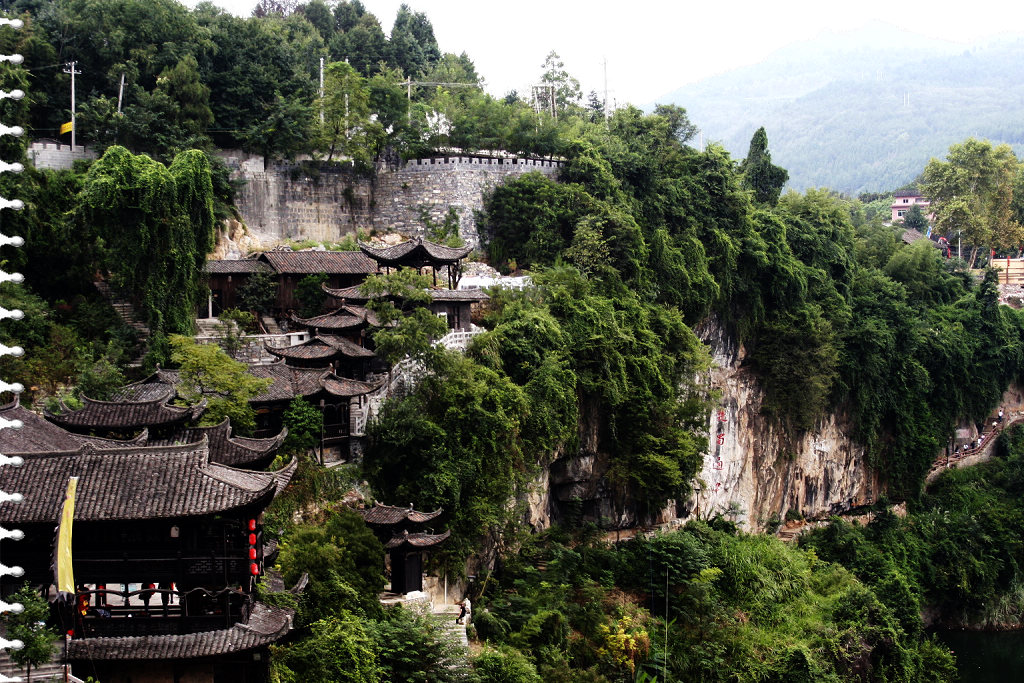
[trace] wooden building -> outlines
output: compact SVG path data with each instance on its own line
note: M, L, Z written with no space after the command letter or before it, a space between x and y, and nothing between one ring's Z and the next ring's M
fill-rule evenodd
M471 330L471 320L473 308L489 300L489 295L480 288L460 290L434 288L427 290L431 298L430 309L435 315L445 318L450 330L463 331ZM359 286L343 288L332 288L324 286L324 291L336 305L346 308L365 304L372 299L391 299L397 301L399 297L391 294L383 294L371 296L362 293Z
M364 380L373 367L376 356L375 352L352 342L347 338L326 334L315 336L304 343L288 347L275 347L265 344L265 348L268 353L284 360L287 365L298 367L321 368L333 367L339 376L348 377L358 380Z
M376 262L360 252L320 251L296 251L286 248L262 253L252 258L229 260L208 260L204 268L211 294L208 302L199 305L199 317L216 317L223 310L239 306L238 291L255 272L269 272L278 286L274 312L282 318L289 311L300 307L295 295L296 286L305 276L323 274L327 276L327 284L332 287L345 287L361 283L371 274L378 272Z
M424 268L431 268L434 284L437 285L437 271L443 268L446 272L449 289L455 289L461 276L461 261L474 249L470 246L453 248L427 241L418 237L391 247L375 247L361 242L359 246L362 252L388 271L392 268L413 268L422 273Z
M83 398L84 406L79 409L72 409L62 403L60 413L43 410L47 420L68 431L96 436L129 438L144 430L148 430L150 438L168 438L187 424L197 419L205 407L205 403L188 407L177 406L169 404L175 393L173 388L162 383L154 383L134 388L127 396L111 401L101 401L88 398Z
M441 515L442 509L427 513L414 510L412 506L404 508L379 504L358 511L368 525L383 543L388 553L388 566L391 578L391 592L401 594L422 590L423 555L443 543L450 535L450 530L436 535L423 530Z
M77 590L74 609L57 610L63 630L73 632L67 653L77 677L93 676L108 683L184 680L200 682L264 683L268 676L268 645L282 638L290 629L293 612L256 603L253 594L255 582L264 572L266 557L262 525L262 512L293 476L297 462L278 472L252 472L211 462L207 437L200 442L173 446L98 448L90 443L69 451L7 453L23 457L23 466L0 468L0 490L22 492L22 502L0 502L0 525L24 529L26 538L5 548L5 561L24 567L24 579L35 585L50 585L54 533L69 479L77 476L72 555ZM22 582L4 576L0 587L6 596Z

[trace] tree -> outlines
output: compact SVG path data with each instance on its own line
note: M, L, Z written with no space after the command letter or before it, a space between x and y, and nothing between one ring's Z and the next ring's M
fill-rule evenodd
M189 134L197 135L205 133L206 129L213 121L213 115L209 106L210 88L202 83L198 69L198 63L194 56L186 55L173 67L165 69L157 79L157 88L165 92L177 104L178 114L174 122Z
M786 170L771 163L771 157L767 147L767 137L765 129L761 127L755 133L751 140L748 154L740 166L744 187L753 191L755 200L759 203L774 206L778 201L782 189L787 181L789 176Z
M440 58L441 54L434 35L432 24L424 13L412 11L404 2L399 9L391 32L388 50L391 63L401 68L407 77L416 78L426 73Z
M1024 228L1013 214L1014 187L1018 170L1018 164L1011 148L1005 144L994 147L987 141L970 138L962 143L951 145L945 161L931 159L924 170L922 189L931 200L937 228L940 232L951 236L961 234L971 248L968 266L973 267L980 247L1013 248L1024 242Z
M323 413L303 397L296 397L290 403L283 415L284 426L289 430L283 449L288 450L305 452L315 448L319 442L323 426Z
M239 304L244 310L251 311L260 316L271 311L276 300L278 285L269 270L261 270L251 273L246 282L239 287L238 292Z
M360 287L363 295L376 295L382 298L371 301L368 305L377 315L380 326L372 334L378 356L391 365L407 357L423 360L428 359L434 349L432 341L445 334L448 328L446 322L432 313L428 307L431 297L428 291L430 279L409 268L403 268L389 274L369 276Z
M377 683L381 681L381 670L377 663L374 645L361 619L348 612L339 612L314 623L310 626L311 636L284 648L274 650L272 680L309 683Z
M329 161L338 153L353 160L368 163L374 156L381 126L371 120L369 106L369 92L365 81L351 65L343 62L333 62L326 67L325 74L324 96L322 102L324 120L320 125L320 148L327 151L327 157Z
M325 272L307 275L298 282L295 289L295 296L300 306L299 317L308 318L316 316L322 313L325 299L325 294L321 286L329 279Z
M189 332L193 329L195 309L200 291L200 280L206 255L212 248L214 239L213 190L209 160L203 151L189 150L178 155L169 168L145 155L134 155L123 147L113 146L90 167L85 177L76 212L76 222L86 234L93 234L104 246L103 268L109 273L111 284L126 291L136 299L150 331Z
M12 603L20 603L25 609L20 613L7 612L4 617L6 628L6 636L11 639L21 640L24 644L24 648L9 651L10 659L20 666L26 667L29 681L31 678L31 669L51 661L55 648L55 641L58 637L57 630L44 626L49 614L49 606L36 590L26 583L7 599Z
M245 364L232 359L218 346L211 344L198 344L191 338L174 334L170 339L172 361L180 366L180 382L177 393L191 406L206 399L208 405L201 419L201 425L216 425L228 416L234 428L240 434L250 433L255 428L255 412L249 404L249 400L270 386L273 380L257 378L249 374Z
M907 228L924 232L928 227L928 221L921 208L918 204L913 204L903 217L903 225Z
M557 111L564 111L569 105L578 103L582 97L582 92L579 81L568 73L564 67L564 63L553 49L547 56L542 66L543 71L540 81L553 87L554 101L547 104L554 106Z

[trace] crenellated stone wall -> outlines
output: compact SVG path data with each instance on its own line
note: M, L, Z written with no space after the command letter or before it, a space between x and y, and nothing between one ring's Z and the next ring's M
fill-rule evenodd
M96 159L95 153L90 149L81 145L76 145L73 149L70 144L62 144L55 141L38 140L30 143L27 153L28 160L35 168L57 170L70 170L75 161Z
M460 218L460 234L469 245L479 245L474 212L483 209L483 198L488 191L508 178L534 171L553 177L558 172L559 162L531 159L457 156L409 161L397 170L381 165L373 179L343 166L336 169L324 164L314 176L301 164L278 163L266 165L262 157L231 151L220 151L220 155L231 170L233 178L243 182L236 196L236 204L251 236L267 248L286 240L339 241L356 230L400 233L410 237L424 235L423 212L434 222L442 223L450 207L454 207Z

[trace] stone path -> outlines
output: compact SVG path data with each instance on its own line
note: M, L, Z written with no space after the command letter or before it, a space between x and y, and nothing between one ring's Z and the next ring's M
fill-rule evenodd
M983 432L984 438L981 446L947 457L943 454L937 458L925 478L926 487L948 469L975 465L990 459L998 436L1003 430L1012 425L1024 421L1024 413L1019 410L1011 412L1007 411L1004 415L1004 421L999 423L996 416L987 417Z

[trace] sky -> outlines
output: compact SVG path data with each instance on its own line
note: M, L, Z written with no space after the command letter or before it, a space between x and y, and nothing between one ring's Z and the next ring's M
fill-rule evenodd
M415 11L424 12L430 20L442 52L467 53L486 82L488 92L500 96L513 89L526 94L539 79L546 56L553 50L561 57L567 71L581 82L584 94L595 90L602 99L607 85L608 99L619 105L630 103L642 106L683 85L742 66L758 63L778 48L825 33L849 31L878 20L929 38L972 45L1009 31L1024 32L1024 3L1008 3L1001 0L974 0L969 4L895 0L774 0L705 0L699 3L688 0L517 0L511 3L482 0L404 0ZM401 0L361 0L389 34ZM249 16L257 0L213 0L214 4L240 16Z

